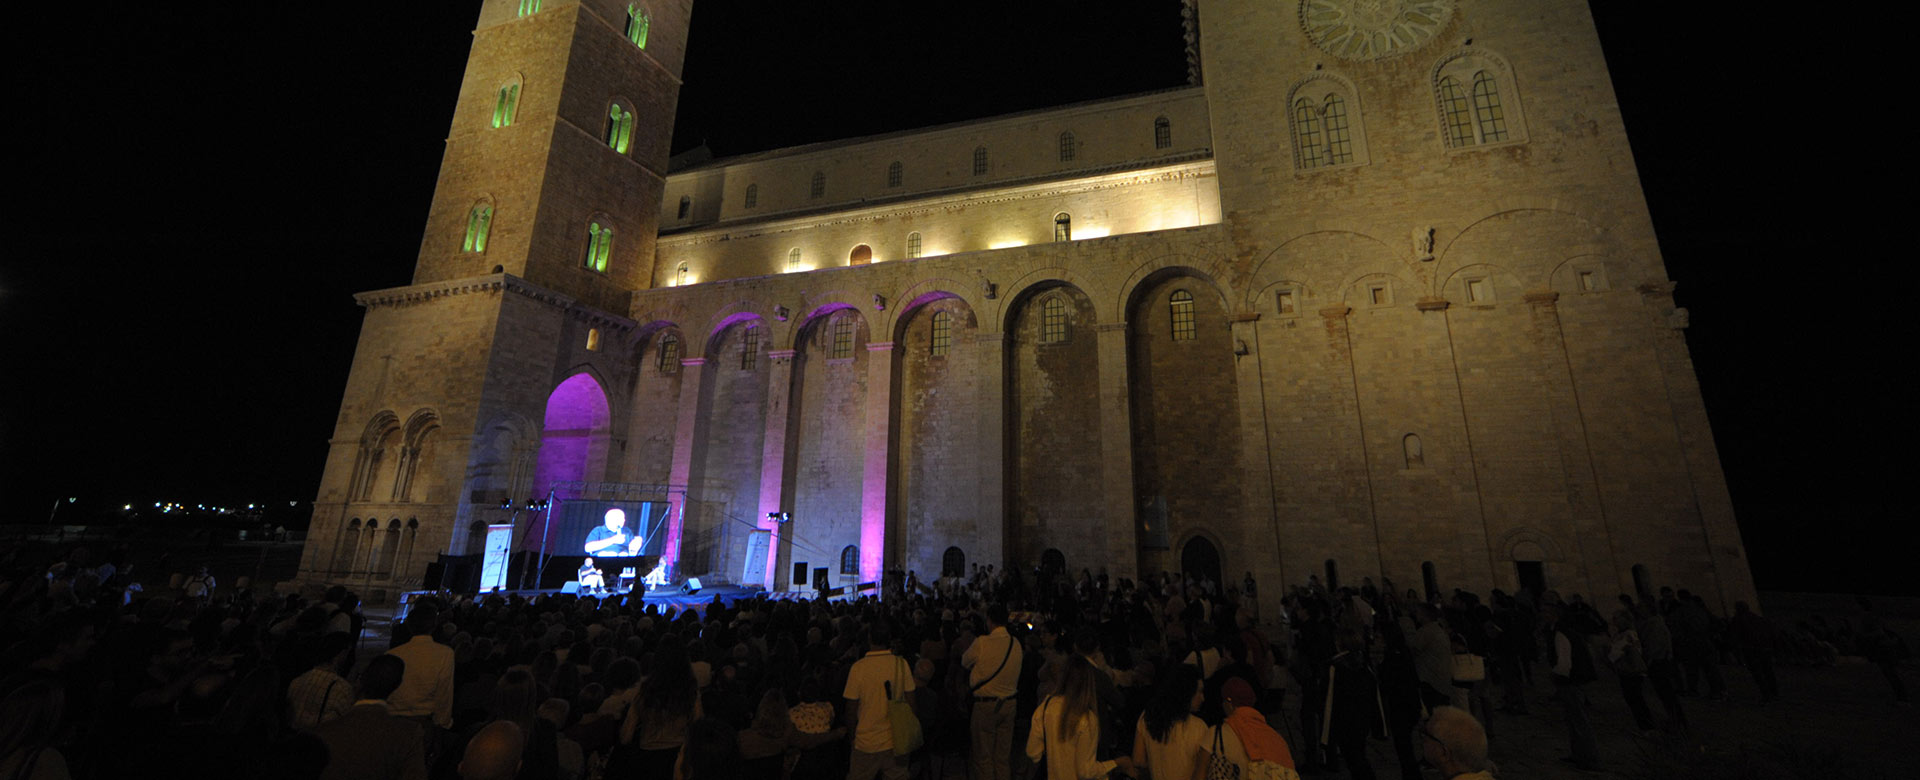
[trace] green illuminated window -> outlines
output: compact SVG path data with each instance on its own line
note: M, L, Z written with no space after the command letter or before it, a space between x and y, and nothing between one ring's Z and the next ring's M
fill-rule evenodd
M650 28L650 16L646 10L637 4L629 4L627 11L628 17L626 36L637 47L644 50L647 45L647 41Z
M597 272L606 272L613 242L613 229L609 226L603 226L599 221L591 221L589 225L589 239L584 260L584 267Z
M542 0L519 0L518 9L518 16L523 18L532 14L537 13L541 10Z
M517 81L500 87L497 92L496 104L492 118L492 128L502 128L510 126L513 122L517 113L517 101L520 85Z
M493 211L492 207L485 203L477 203L470 210L463 245L463 252L485 252Z
M605 140L614 151L623 154L627 153L632 135L634 114L616 102L610 106Z

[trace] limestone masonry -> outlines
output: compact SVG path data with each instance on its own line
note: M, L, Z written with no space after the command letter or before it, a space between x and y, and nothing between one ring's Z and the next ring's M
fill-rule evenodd
M655 545L675 574L790 591L853 584L912 569L923 581L973 564L1101 570L1118 577L1172 568L1273 583L1391 577L1400 588L1550 587L1602 599L1656 582L1687 586L1724 603L1754 597L1751 579L1693 366L1587 5L1563 0L1187 0L1191 86L919 130L676 165L667 156L692 0L487 0L482 9L412 285L358 295L366 315L319 490L301 582L357 584L378 600L415 587L437 556L477 554L503 500L642 501L665 507Z

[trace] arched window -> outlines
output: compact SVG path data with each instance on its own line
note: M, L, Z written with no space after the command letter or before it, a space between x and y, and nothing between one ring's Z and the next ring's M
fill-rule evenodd
M613 241L613 229L609 226L604 226L598 221L591 221L589 224L587 249L584 257L584 267L594 271L604 273L607 269Z
M690 215L691 205L691 200L690 196L682 196L679 201L676 218L684 220Z
M1042 314L1041 343L1046 344L1060 343L1066 341L1068 335L1067 308L1065 300L1061 296L1055 295L1044 300L1042 304Z
M1173 340L1194 340L1196 332L1194 313L1194 300L1192 294L1185 290L1176 290L1171 294L1169 302Z
M757 184L749 184L745 191L743 208L753 208L757 206L758 194L758 189Z
M797 247L793 247L787 255L786 268L789 271L799 270L801 266L803 257L802 250Z
M1071 241L1071 216L1065 212L1055 214L1054 221L1054 242Z
M825 192L826 180L824 173L820 171L817 171L812 174L810 186L810 193L809 197L812 199L818 199L823 197Z
M586 348L589 351L598 351L600 348L600 342L601 334L597 328L590 328L587 335Z
M921 256L922 252L922 235L918 232L911 232L907 235L905 256L909 258L917 258Z
M1061 162L1074 161L1076 153L1076 143L1074 134L1070 131L1063 131L1059 136L1059 158Z
M1403 452L1405 460L1406 468L1411 469L1424 467L1424 458L1423 447L1420 437L1416 434L1410 433L1403 436Z
M661 336L658 347L658 362L657 366L660 373L665 374L676 373L680 365L680 345L676 334L669 332Z
M491 124L493 128L502 128L511 126L517 114L517 101L520 90L520 83L518 79L498 87L496 94L496 103L493 113Z
M749 323L743 327L741 342L740 369L745 370L751 370L755 368L760 345L760 332L757 323Z
M540 11L543 0L519 0L518 9L518 17L523 18L527 16Z
M858 547L849 544L841 550L840 563L840 573L844 575L859 575Z
M892 188L902 186L903 176L903 167L902 163L898 161L894 161L888 166L887 173L887 187Z
M856 246L850 251L848 265L863 265L871 263L873 258L873 252L870 246L865 244L861 244Z
M483 201L473 205L469 213L463 245L463 252L484 252L486 248L493 211L491 204Z
M1352 88L1345 80L1333 74L1319 73L1296 86L1289 95L1289 117L1297 170L1305 170L1362 163L1366 162L1364 134Z
M1330 95L1326 99L1321 112L1323 129L1325 136L1325 163L1329 165L1339 165L1352 162L1352 144L1345 102L1339 95Z
M687 284L690 271L689 263L683 262L678 265L676 271L675 286L683 286Z
M976 176L985 175L988 170L988 156L987 149L983 146L974 148L972 160L972 173Z
M835 359L845 359L853 357L853 345L854 323L851 317L845 316L834 319L832 325L832 338L831 357Z
M628 17L626 31L626 38L642 51L646 48L650 27L650 14L637 3L629 3L627 10Z
M930 354L934 356L944 356L949 354L951 347L952 313L945 311L938 311L933 314L931 322Z
M1166 149L1171 147L1170 121L1163 116L1155 119L1153 124L1154 140L1155 149Z
M1507 140L1506 124L1497 84L1493 78L1484 71L1475 73L1473 85L1473 98L1476 126L1482 143L1490 143Z
M966 576L965 563L965 553L959 548L955 546L947 548L943 555L942 572L942 577L962 577Z
M1294 102L1294 131L1296 154L1302 168L1314 168L1321 164L1322 145L1319 114L1310 99L1302 98Z
M1504 59L1483 50L1463 50L1444 58L1433 72L1433 86L1443 137L1448 148L1457 149L1487 144L1525 141L1524 124L1512 74Z
M635 115L617 102L610 104L605 140L614 151L625 155L630 145Z
M1441 109L1449 146L1454 147L1470 146L1477 142L1467 102L1457 79L1449 76L1441 79L1438 86Z

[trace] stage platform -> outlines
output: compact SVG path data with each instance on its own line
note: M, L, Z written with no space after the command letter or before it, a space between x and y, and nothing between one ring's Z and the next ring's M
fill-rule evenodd
M702 612L717 599L727 606L731 606L739 601L763 597L773 600L811 600L812 591L776 592L769 595L765 590L728 585L715 585L689 594L680 587L662 587L641 596L644 605L655 605L661 611L672 608L682 611L694 609ZM528 599L544 596L579 595L558 589L539 590L502 590L489 593L508 597L517 596ZM414 599L437 593L434 591L413 591L402 594L401 602L394 618L396 622L404 618ZM628 594L609 597L615 599L626 598ZM636 591L632 595L641 595Z

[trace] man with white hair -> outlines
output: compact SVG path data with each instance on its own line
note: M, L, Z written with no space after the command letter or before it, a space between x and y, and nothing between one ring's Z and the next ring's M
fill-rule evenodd
M604 514L604 526L594 529L589 535L584 546L585 553L590 556L604 556L615 557L631 555L638 551L639 541L638 536L630 535L625 527L626 519L624 511L618 508L611 508Z
M1424 762L1438 770L1442 778L1449 780L1493 780L1492 766L1487 757L1487 738L1483 726L1466 711L1449 706L1435 707L1429 718L1417 728L1422 740L1422 757Z

